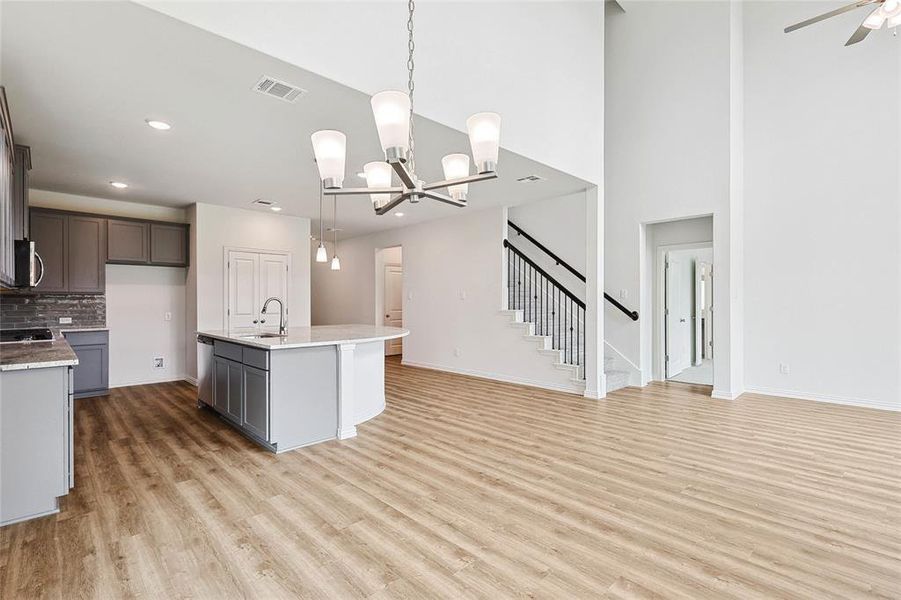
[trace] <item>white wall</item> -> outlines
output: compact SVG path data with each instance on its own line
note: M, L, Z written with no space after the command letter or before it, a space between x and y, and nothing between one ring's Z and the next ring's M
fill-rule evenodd
M188 276L196 279L196 326L189 321L188 325L192 338L195 330L216 330L225 328L225 286L224 251L225 247L286 252L291 255L292 271L287 305L289 326L309 326L310 319L310 219L288 216L261 211L237 209L201 203L197 203L192 214L195 221L196 238L191 241L197 248L192 265L197 269ZM196 363L193 372L188 372L189 376L196 377Z
M502 144L505 148L594 183L601 181L603 107L603 2L565 1L521 2L481 1L435 1L418 3L416 14L416 83L415 104L417 113L464 132L466 117L489 109L503 116ZM396 1L344 2L316 1L261 4L252 2L180 2L144 0L141 4L370 94L386 89L406 89L406 3Z
M107 323L110 329L109 364L110 386L115 387L181 379L185 376L185 268L124 265L106 265L106 280ZM164 369L158 369L153 367L153 357L164 357ZM166 313L170 313L170 320L165 319Z
M344 323L375 323L376 252L383 247L402 246L404 275L404 321L411 334L404 339L404 363L548 387L564 388L569 381L566 372L554 368L551 360L536 351L537 345L525 342L521 330L510 326L510 317L500 313L505 301L503 245L506 209L489 209L477 212L467 209L458 216L338 242L341 271L330 271L328 264L313 263L312 273L313 323L317 325Z
M582 274L586 276L587 244L587 208L585 191L579 193L518 205L509 209L509 219ZM508 232L510 242L532 259L575 295L584 301L586 284L570 273L567 269L558 265L543 252L511 228Z
M731 299L740 296L740 277L730 265L729 256L742 256L733 232L742 215L733 209L733 124L738 101L732 94L733 13L729 2L641 2L628 4L626 13L608 9L606 35L606 142L605 287L614 296L626 290L624 304L647 306L650 287L640 285L646 278L646 245L641 224L713 214L714 248L720 270L719 286L714 291L719 309L714 318L720 344L719 361L715 367L715 395L732 398L741 392L741 357L731 362L731 337L740 337L741 320L730 312ZM608 304L605 309L606 341L630 361L640 366L646 381L650 375L648 347L652 322L645 314L636 323Z
M375 269L374 278L375 283L374 296L374 309L373 324L383 324L384 314L384 287L385 279L384 274L386 265L402 265L403 257L402 248L399 246L382 249L376 252Z
M866 8L784 36L783 26L846 4L842 2L750 2L745 7L745 55L746 165L745 236L746 386L749 390L901 409L901 334L901 287L899 244L901 238L899 172L901 39L884 30L872 32L864 42L847 48L842 45L866 13ZM790 366L790 374L779 373L779 362Z

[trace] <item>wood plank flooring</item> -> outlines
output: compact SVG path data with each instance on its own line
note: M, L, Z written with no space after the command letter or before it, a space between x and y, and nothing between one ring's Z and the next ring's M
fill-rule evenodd
M194 389L186 384L163 384L114 390L110 397L76 402L76 486L59 515L0 529L0 597L5 598L505 598L900 598L901 586L901 414L752 395L731 402L710 399L704 389L679 383L620 390L603 401L407 367L388 361L386 412L360 428L358 437L275 456L256 447L206 411L195 408Z

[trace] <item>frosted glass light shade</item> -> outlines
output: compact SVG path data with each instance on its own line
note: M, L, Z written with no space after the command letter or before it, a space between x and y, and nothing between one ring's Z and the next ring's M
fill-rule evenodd
M901 13L892 17L887 20L887 28L893 28L901 25Z
M320 176L324 187L328 189L336 189L342 186L344 177L346 153L346 136L342 132L334 130L321 130L310 135Z
M324 263L328 261L327 251L323 244L320 242L316 252L316 256L315 258L316 262L320 263Z
M881 28L886 19L882 12L882 8L878 7L866 17L862 25L867 28L874 30Z
M394 90L387 90L375 94L371 99L371 106L382 149L388 154L389 149L400 148L404 157L409 148L410 109L411 105L409 97L406 93Z
M331 265L331 270L336 271L340 270L340 261L339 257L336 255L332 258Z
M442 165L445 179L455 179L469 176L470 159L468 155L460 153L447 155L442 158ZM468 190L468 184L464 184L452 185L447 187L448 192L451 197L457 200L465 200Z
M500 115L492 112L475 113L468 118L466 123L472 151L472 156L479 173L491 172L495 170L498 159L500 124Z
M368 188L382 188L391 186L393 169L387 162L381 161L375 161L364 164L363 169ZM385 205L390 199L390 194L369 194L374 205L378 208Z

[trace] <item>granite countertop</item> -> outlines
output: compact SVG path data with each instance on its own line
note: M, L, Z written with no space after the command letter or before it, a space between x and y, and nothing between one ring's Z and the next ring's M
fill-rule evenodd
M259 333L251 329L227 331L225 330L197 331L198 335L268 350L274 350L354 343L374 342L403 337L410 333L404 328L358 324L340 325L301 327L289 327L287 336L265 337L254 337Z
M76 333L81 332L104 331L109 331L109 327L105 326L85 326L83 327L65 327L57 329L61 333Z
M61 337L55 337L53 341L8 343L0 344L0 371L7 371L67 366L73 366L78 364L78 357L65 339Z

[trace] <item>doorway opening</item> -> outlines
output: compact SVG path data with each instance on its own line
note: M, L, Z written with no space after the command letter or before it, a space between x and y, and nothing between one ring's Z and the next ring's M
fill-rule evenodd
M663 249L664 308L663 323L665 376L667 380L706 385L713 385L713 338L712 315L713 257L712 245L704 247L684 249Z
M403 259L402 247L396 246L376 250L375 271L375 324L396 327L403 327L404 322L403 309ZM403 338L385 341L385 356L403 356Z
M714 383L713 276L714 272L713 237L713 216L703 216L649 224L645 228L647 279L651 291L647 313L652 315L650 343L652 372L650 379L674 381L710 386Z

